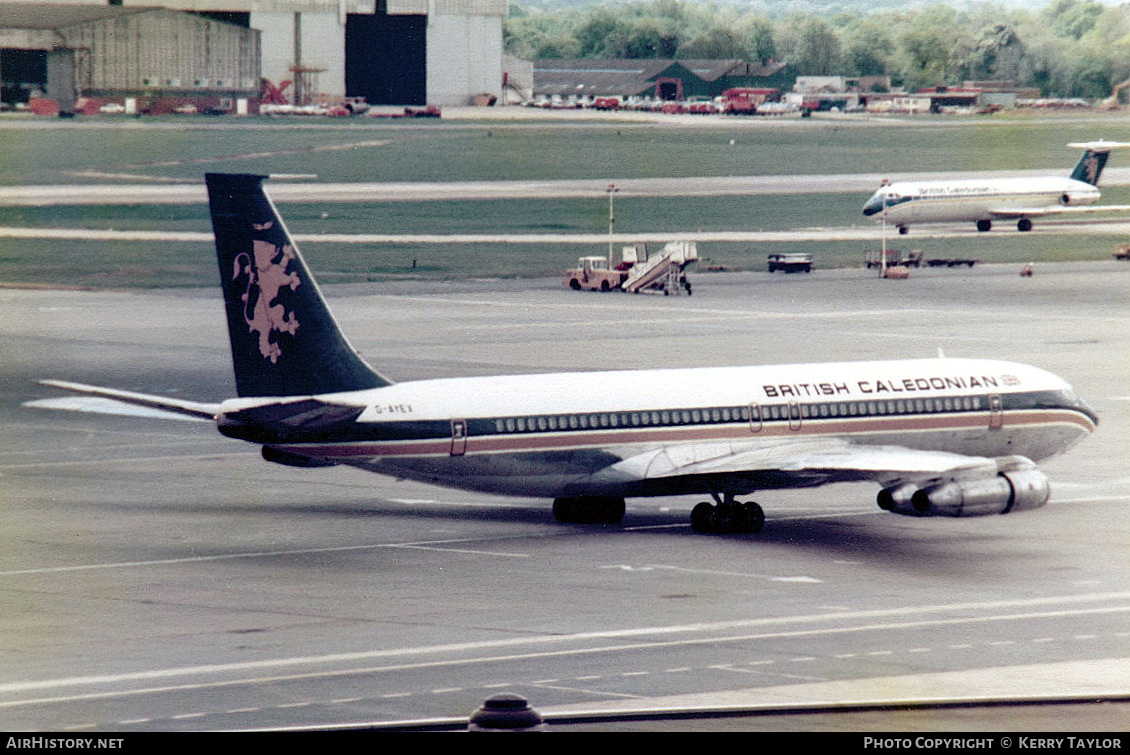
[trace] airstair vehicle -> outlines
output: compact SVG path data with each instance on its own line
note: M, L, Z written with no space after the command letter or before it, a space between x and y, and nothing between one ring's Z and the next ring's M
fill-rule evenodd
M667 295L677 295L684 292L689 296L692 292L691 286L686 277L686 269L698 259L697 248L695 242L678 241L666 243L662 249L638 262L629 269L627 278L621 283L621 288L629 293L652 292Z
M581 257L576 267L567 271L563 283L567 287L576 290L610 291L617 290L635 293L660 293L664 295L692 294L692 289L685 270L698 259L697 248L695 242L678 241L666 243L658 252L650 253L645 243L622 247L618 261L601 257Z

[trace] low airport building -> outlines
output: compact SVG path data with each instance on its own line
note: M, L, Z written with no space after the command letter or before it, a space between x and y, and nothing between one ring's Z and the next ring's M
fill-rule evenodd
M795 76L790 66L775 61L764 64L736 60L590 59L540 59L534 62L533 95L539 98L617 97L621 98L644 97L666 100L678 100L690 98L711 98L719 96L727 89L742 87L770 88L784 91L792 86Z
M56 101L72 89L77 97L126 99L235 108L243 100L254 110L261 97L298 104L341 102L346 97L362 98L373 105L463 105L497 98L503 93L502 19L507 10L506 0L167 0L136 4L127 0L60 0L50 3L0 1L0 78L5 103L25 102L35 94L48 94Z

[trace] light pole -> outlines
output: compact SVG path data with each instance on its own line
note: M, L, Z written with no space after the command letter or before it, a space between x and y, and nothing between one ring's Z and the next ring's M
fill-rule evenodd
M611 266L613 259L613 241L614 219L614 194L620 190L613 184L609 184L606 190L608 194L609 202L609 248L608 255L609 265Z
M887 234L886 211L885 205L882 211L881 257L880 272L880 277L886 278L887 253Z

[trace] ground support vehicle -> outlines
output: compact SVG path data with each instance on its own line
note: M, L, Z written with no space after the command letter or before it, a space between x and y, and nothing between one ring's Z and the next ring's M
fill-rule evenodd
M978 261L974 259L954 258L944 258L936 259L932 258L926 261L928 266L933 267L954 267L964 265L972 268Z
M812 269L812 258L811 254L803 253L777 253L768 255L768 272L772 273L779 270L787 273L802 272L809 273Z
M924 253L919 250L914 250L904 256L902 250L892 249L885 250L869 250L865 252L865 265L868 269L884 266L884 255L886 267L900 266L907 267L920 267L924 261Z
M692 294L692 287L686 276L686 269L698 259L697 248L694 242L668 242L663 248L654 253L649 253L646 244L622 247L619 260L611 260L605 257L590 256L579 258L577 267L566 271L562 284L574 290L612 291L617 290L633 293L661 293L665 295Z
M579 258L577 267L566 271L564 285L574 290L608 291L618 290L627 276L627 271L611 267L608 258L599 256L588 256Z

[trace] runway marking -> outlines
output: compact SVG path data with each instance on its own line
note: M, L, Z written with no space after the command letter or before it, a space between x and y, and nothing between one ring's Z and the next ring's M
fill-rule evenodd
M94 465L103 466L117 464L157 463L181 460L195 461L214 460L224 460L240 456L260 456L255 452L240 450L229 452L161 456L129 457L110 459L91 459L42 462L32 462L0 465L0 470L47 468L83 465ZM198 441L186 441L185 445L190 445Z
M0 684L0 696L76 687L143 682L196 676L278 670L300 666L408 657L412 655L509 649L568 642L640 638L635 641L588 647L528 651L442 660L393 663L377 666L288 673L204 682L194 682L123 690L82 692L52 697L0 701L0 708L166 692L261 684L496 663L690 646L866 632L884 632L1011 621L1071 617L1130 612L1130 606L1096 607L943 618L932 618L831 627L754 631L761 627L831 621L867 620L921 614L1034 607L1099 601L1130 600L1128 592L978 603L926 606L865 611L848 614L798 616L593 632L556 636L514 638L425 647L379 650L153 670L118 674L62 678ZM691 632L722 632L737 629L750 630L744 634L663 640L641 638ZM951 645L952 649L973 649L971 644Z
M647 567L633 567L622 565L618 566L606 566L600 568L619 568L626 571L655 569L693 574L700 574L735 577L750 579L759 579L768 581L798 583L822 584L823 580L806 576L772 576L747 573L700 569L694 569L669 565L655 565Z
M520 554L457 549L438 547L445 542L469 542L480 538L463 540L439 541L432 543L406 543L374 544L286 550L264 551L164 559L156 559L148 561L121 562L0 571L0 577L39 574L63 573L107 569L130 568L164 565L221 561L241 559L348 552L383 549L406 549L439 550L452 553L462 553L520 558L527 558L529 554Z
M482 555L513 558L529 558L530 554L487 551L470 549L448 548L433 546L429 546L406 544L397 544L393 545L379 546L382 547L418 550L436 551L447 553L460 553L472 555Z
M643 699L643 696L634 694L609 691L610 690L596 690L569 686L555 685L534 685L546 689L564 691L605 698Z

